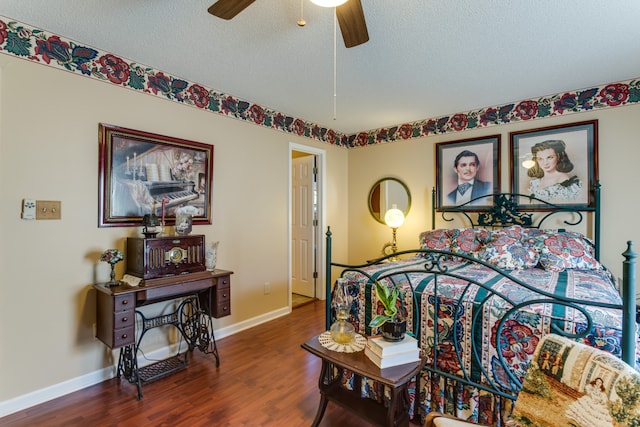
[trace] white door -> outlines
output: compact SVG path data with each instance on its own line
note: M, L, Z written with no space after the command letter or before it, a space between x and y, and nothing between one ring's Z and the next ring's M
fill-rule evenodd
M315 231L315 202L314 155L306 155L305 156L292 158L292 187L291 191L292 221L292 275L291 280L293 293L299 294L315 298L314 290L315 286L314 274L315 268L315 243L314 239Z

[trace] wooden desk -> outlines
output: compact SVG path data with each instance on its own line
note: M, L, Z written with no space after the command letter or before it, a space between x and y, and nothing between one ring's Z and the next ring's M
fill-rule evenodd
M138 385L138 399L142 397L141 382L152 380L182 368L186 366L186 353L146 366L138 369L137 355L144 333L153 328L166 325L173 325L179 330L187 343L189 351L197 348L206 353L213 353L219 367L219 358L211 322L212 317L219 318L230 314L230 277L233 272L224 270L213 270L145 280L145 286L133 287L125 285L109 287L104 284L96 284L97 296L96 336L111 349L120 348L120 352L117 376L123 374L128 381ZM147 319L137 307L177 298L184 298L175 312ZM136 331L136 316L140 317L142 322L142 330Z
M342 353L333 351L323 347L316 336L302 344L302 348L321 358L322 366L318 384L321 395L319 406L312 427L317 427L321 421L329 401L336 403L349 410L358 414L363 418L377 425L384 426L409 426L409 402L408 382L419 373L424 365L424 360L408 364L381 369L365 356L364 351L352 353ZM388 408L372 399L360 397L361 383L363 377L377 381L391 388L391 398ZM333 367L346 369L354 373L354 390L348 390L342 386L340 372L336 376Z

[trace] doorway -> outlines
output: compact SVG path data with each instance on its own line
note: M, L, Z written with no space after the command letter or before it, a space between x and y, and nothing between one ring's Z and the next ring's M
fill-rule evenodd
M289 306L293 308L315 300L324 294L323 270L322 247L321 231L324 223L323 183L324 171L324 151L315 149L301 145L290 143L290 180L289 207L290 217L289 296Z

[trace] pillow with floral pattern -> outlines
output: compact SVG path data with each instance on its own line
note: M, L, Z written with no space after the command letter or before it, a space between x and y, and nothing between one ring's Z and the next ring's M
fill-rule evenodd
M450 251L451 247L451 243L450 230L442 229L438 229L434 230L431 230L421 233L419 237L420 247L427 250L432 249Z
M480 258L489 263L499 268L508 270L532 268L538 264L540 255L532 239L522 239L524 229L519 226L515 226L491 232L491 239L480 252Z
M541 233L534 237L535 244L540 254L540 264L545 270L559 272L568 269L603 269L602 265L595 259L595 253L594 248L590 241L586 237L579 233L573 232L559 232L555 233Z
M454 229L450 230L451 240L451 252L478 258L481 250L490 239L490 231L483 229L464 228L466 229Z
M568 231L564 229L525 229L527 233L523 234L523 238L537 238L541 236L554 235L560 235L565 236L571 238L578 239L588 248L589 252L592 256L595 256L595 245L593 240L582 234L578 232L572 231Z
M505 235L517 241L526 240L529 236L529 234L532 229L526 228L519 225L512 225L514 226L506 227L501 229L495 230L491 232L492 236L492 240L494 235L499 236Z

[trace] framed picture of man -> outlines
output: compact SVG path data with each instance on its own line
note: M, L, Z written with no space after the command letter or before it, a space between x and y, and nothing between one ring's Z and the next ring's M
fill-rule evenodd
M491 135L486 137L445 142L436 144L436 181L437 209L455 206L465 210L474 211L485 210L493 205L493 198L487 196L499 192L500 172L500 135Z
M587 208L595 206L595 184L598 178L597 163L597 120L586 121L510 133L511 182L512 192L528 196L532 208L545 209L545 202L575 208ZM520 198L521 202L527 198Z

